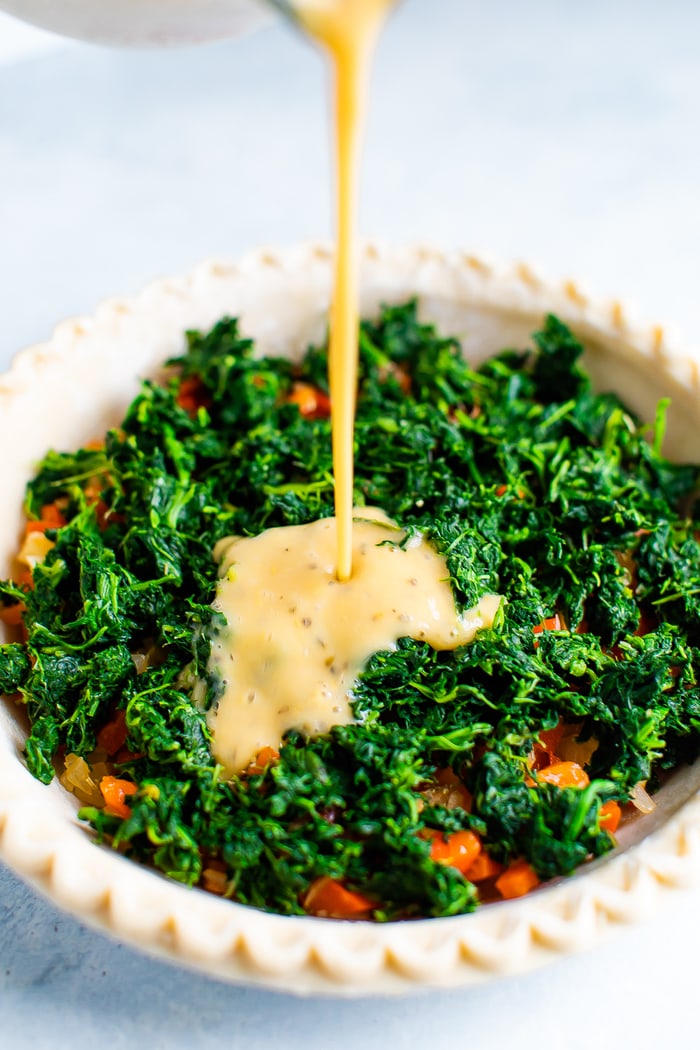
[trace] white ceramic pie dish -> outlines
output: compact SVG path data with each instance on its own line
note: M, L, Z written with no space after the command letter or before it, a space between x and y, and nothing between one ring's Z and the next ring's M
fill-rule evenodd
M269 915L177 885L93 843L76 818L76 801L56 783L46 788L28 774L20 755L24 732L21 711L8 703L0 707L0 856L21 875L80 919L143 949L228 980L263 985L293 992L352 995L406 992L418 987L469 984L528 969L595 944L621 924L652 912L669 888L695 882L700 876L700 766L677 772L660 793L655 813L624 828L616 853L520 900L487 906L469 916L377 925ZM157 374L162 360L182 350L184 329L209 326L225 313L239 316L244 333L255 336L262 352L296 354L324 336L331 278L332 254L323 246L309 245L281 252L261 251L236 263L206 262L186 278L159 282L134 299L109 301L92 318L63 322L48 342L18 355L8 376L0 377L0 489L4 514L0 518L0 575L6 575L18 543L24 485L48 447L75 448L118 421L143 376ZM461 339L467 355L476 360L507 345L524 346L546 312L556 312L586 344L588 366L598 387L615 388L640 415L651 420L660 396L672 396L666 452L674 457L700 459L700 374L693 354L670 346L662 329L640 329L629 323L619 303L593 304L573 283L548 284L524 266L498 267L464 254L446 255L423 248L388 250L368 246L363 253L362 312L371 316L380 304L418 296L422 315Z

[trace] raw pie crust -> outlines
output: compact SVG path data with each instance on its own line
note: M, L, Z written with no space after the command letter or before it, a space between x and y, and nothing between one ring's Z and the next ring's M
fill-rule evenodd
M11 703L0 705L0 857L54 902L93 926L148 951L228 980L305 994L362 995L406 992L418 987L474 984L507 973L521 972L600 942L620 923L638 919L656 908L669 888L697 883L700 873L700 764L677 772L659 794L656 812L624 829L616 852L519 900L494 904L466 916L379 925L271 915L178 885L94 843L76 819L76 801L57 784L43 786L28 774L20 755L25 730L21 710ZM209 327L224 314L239 316L243 332L256 337L261 353L298 355L325 334L333 255L328 247L315 244L282 251L259 251L236 263L207 261L186 278L158 282L133 299L108 301L93 316L61 323L48 342L17 355L9 374L0 378L0 493L0 575L7 576L20 536L24 485L48 448L75 448L119 421L142 376L157 376L164 359L183 350L185 328ZM673 397L665 452L674 458L700 460L700 377L694 356L671 346L663 328L641 329L629 321L620 303L595 304L572 282L552 284L524 265L501 267L468 254L445 254L429 248L387 249L368 244L363 251L362 314L373 315L380 304L418 296L422 316L460 339L468 357L476 361L506 345L523 346L546 312L556 312L587 345L587 365L597 386L616 389L643 418L652 419L659 396Z

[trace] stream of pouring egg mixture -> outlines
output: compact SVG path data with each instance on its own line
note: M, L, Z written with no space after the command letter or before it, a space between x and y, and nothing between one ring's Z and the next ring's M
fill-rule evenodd
M358 212L360 156L372 56L377 38L394 0L300 0L297 6L301 23L309 34L320 43L330 56L333 76L336 165L336 264L330 328L329 366L337 538L337 574L340 581L348 580L352 572L353 438L358 359L359 295L358 253Z

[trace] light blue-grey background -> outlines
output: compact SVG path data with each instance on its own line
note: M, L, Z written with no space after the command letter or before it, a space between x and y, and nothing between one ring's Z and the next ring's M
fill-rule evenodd
M530 260L551 274L582 277L595 292L636 302L641 318L677 325L692 345L700 346L700 61L700 6L690 1L519 0L405 0L382 43L378 57L364 173L363 231L394 243L418 240ZM23 346L47 337L56 320L91 311L102 298L134 292L152 278L185 272L205 257L330 234L323 63L292 32L279 25L241 40L178 53L121 53L54 41L22 33L22 47L10 47L18 25L0 20L0 368ZM593 1046L650 1048L694 1043L700 892L677 894L651 922L620 932L599 950L535 974L478 989L381 1002L304 1001L224 985L148 959L79 926L0 868L0 1048L102 1046L110 1050L215 1047L348 1048L467 1046L472 1050L534 1044L566 1050Z

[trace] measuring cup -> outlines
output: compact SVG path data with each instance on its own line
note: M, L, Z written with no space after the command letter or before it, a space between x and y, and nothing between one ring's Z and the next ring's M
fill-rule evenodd
M0 0L0 9L24 21L58 34L104 45L146 47L184 46L238 36L261 26L277 12L293 17L292 7L288 0Z

